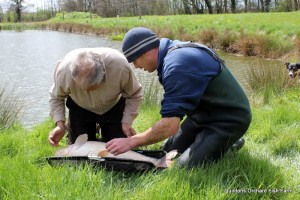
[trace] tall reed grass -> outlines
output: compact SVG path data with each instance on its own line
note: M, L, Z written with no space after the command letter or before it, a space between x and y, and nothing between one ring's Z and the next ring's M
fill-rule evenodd
M147 106L158 105L159 105L160 102L162 98L162 90L161 86L157 80L156 80L157 78L156 77L152 77L151 81L146 84L145 82L143 85L143 93L144 97L143 104Z
M249 68L247 68L248 72L246 74L246 88L251 92L252 96L255 96L255 99L251 99L258 104L258 99L261 99L263 104L267 104L273 96L275 97L281 94L289 88L292 87L297 87L297 84L295 80L291 80L287 74L286 68L284 65L276 64L270 65L266 65L265 64L257 60L252 63Z
M148 107L155 106L159 105L162 98L163 93L163 89L160 83L158 82L156 73L149 73L139 69L135 69L135 73L138 79L142 86L143 92L143 99L142 106ZM133 68L135 67L133 66L132 66Z
M10 127L19 120L22 115L22 109L24 104L22 98L18 93L15 85L12 89L6 86L1 86L0 84L0 130L2 129L6 129Z

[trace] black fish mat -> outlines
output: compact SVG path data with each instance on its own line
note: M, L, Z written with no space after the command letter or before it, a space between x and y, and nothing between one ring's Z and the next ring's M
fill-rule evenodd
M131 172L145 172L153 170L159 170L166 169L162 167L158 168L152 163L144 161L140 161L128 159L117 158L92 156L92 157L85 156L81 156L61 157L54 156L50 157L46 157L46 159L51 166L55 167L63 165L68 165L77 167L88 164L92 166L96 169L105 169L114 171ZM134 151L143 155L155 158L162 158L166 153L165 151L157 150L134 150Z

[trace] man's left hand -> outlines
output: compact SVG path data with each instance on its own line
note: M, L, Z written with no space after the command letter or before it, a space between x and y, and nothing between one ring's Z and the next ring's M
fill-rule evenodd
M135 130L132 128L130 124L124 122L123 124L122 122L122 130L125 135L127 135L127 137L130 137L136 134Z

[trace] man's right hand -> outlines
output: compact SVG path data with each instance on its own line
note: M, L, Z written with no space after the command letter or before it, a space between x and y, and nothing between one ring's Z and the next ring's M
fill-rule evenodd
M48 140L50 145L54 147L58 147L59 146L59 142L63 137L65 133L65 125L63 121L60 121L56 123L57 126L49 133Z

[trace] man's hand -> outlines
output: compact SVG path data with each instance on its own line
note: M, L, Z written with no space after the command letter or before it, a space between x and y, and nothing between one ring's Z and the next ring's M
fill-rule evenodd
M123 124L122 122L122 130L125 135L127 135L127 137L130 137L136 134L135 130L132 128L130 124L124 122Z
M57 126L49 133L48 140L50 145L54 147L58 147L59 146L59 142L63 137L65 133L65 126L63 121L59 121L58 123L57 121Z
M113 139L106 143L106 148L108 152L116 156L120 154L124 153L130 150L131 150L131 138L129 137L125 138L117 138Z
M127 152L129 150L136 147L141 146L152 144L163 140L171 136L176 134L179 128L180 124L180 118L176 117L171 117L169 118L163 118L155 124L153 126L142 133L127 137L128 138L117 138L110 140L112 141L107 142L106 147L107 151L115 155L116 155Z

